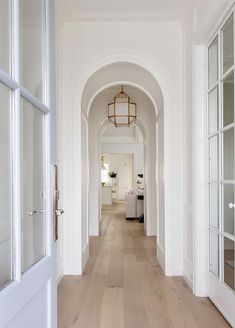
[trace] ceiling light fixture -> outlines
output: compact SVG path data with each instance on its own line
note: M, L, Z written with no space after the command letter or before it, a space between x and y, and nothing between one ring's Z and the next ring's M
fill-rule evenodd
M136 114L136 110L137 106L135 102L133 102L129 96L123 91L123 85L120 92L115 96L115 97L112 102L108 104L108 117L111 122L117 127L129 127L131 124L135 122L137 117Z

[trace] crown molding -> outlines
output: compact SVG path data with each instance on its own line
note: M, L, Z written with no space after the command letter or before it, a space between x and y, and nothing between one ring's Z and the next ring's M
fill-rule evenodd
M222 23L224 19L228 14L231 10L234 5L234 0L212 0L211 4L206 12L204 17L200 26L197 26L197 22L196 21L194 32L194 39L195 43L207 45ZM197 20L197 18L194 19Z
M179 36L182 31L182 28L179 22L175 21L170 21L146 22L142 21L134 22L121 22L116 21L110 22L101 21L99 22L71 22L65 23L63 27L63 31L64 35L68 35L74 37L107 36L113 35L114 33L118 33L118 37L122 37L137 38L142 37L151 38L154 32L156 37L158 34L159 36L169 38L174 38Z

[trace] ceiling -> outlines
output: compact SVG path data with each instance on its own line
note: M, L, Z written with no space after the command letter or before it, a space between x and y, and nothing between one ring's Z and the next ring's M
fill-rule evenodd
M117 1L111 0L58 0L57 3L60 16L63 16L63 20L65 21L88 20L107 19L111 17L125 20L126 19L130 20L130 17L138 19L155 19L157 18L162 20L179 19L187 15L192 8L193 0L121 0Z
M110 124L105 130L103 134L104 137L121 137L125 136L130 137L135 137L136 131L136 126L134 125L129 126L131 127L121 127L117 128L112 124Z

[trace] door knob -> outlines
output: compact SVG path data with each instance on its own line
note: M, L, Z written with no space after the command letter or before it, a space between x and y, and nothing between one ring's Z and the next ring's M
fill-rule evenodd
M54 212L56 216L59 216L63 214L64 212L64 210L60 209L55 209Z
M28 214L30 216L32 216L37 213L45 213L45 211L46 210L41 209L37 210L29 211Z
M235 208L235 204L231 203L230 202L228 206L230 209Z

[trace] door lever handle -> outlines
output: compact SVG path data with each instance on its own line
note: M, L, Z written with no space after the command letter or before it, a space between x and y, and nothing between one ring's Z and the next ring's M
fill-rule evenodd
M229 203L228 206L230 209L235 208L235 204L231 203Z
M37 210L29 211L28 214L30 216L32 216L37 213L45 213L45 211L46 210L41 209Z
M59 216L63 214L64 212L64 210L60 209L55 209L54 212L56 216Z

